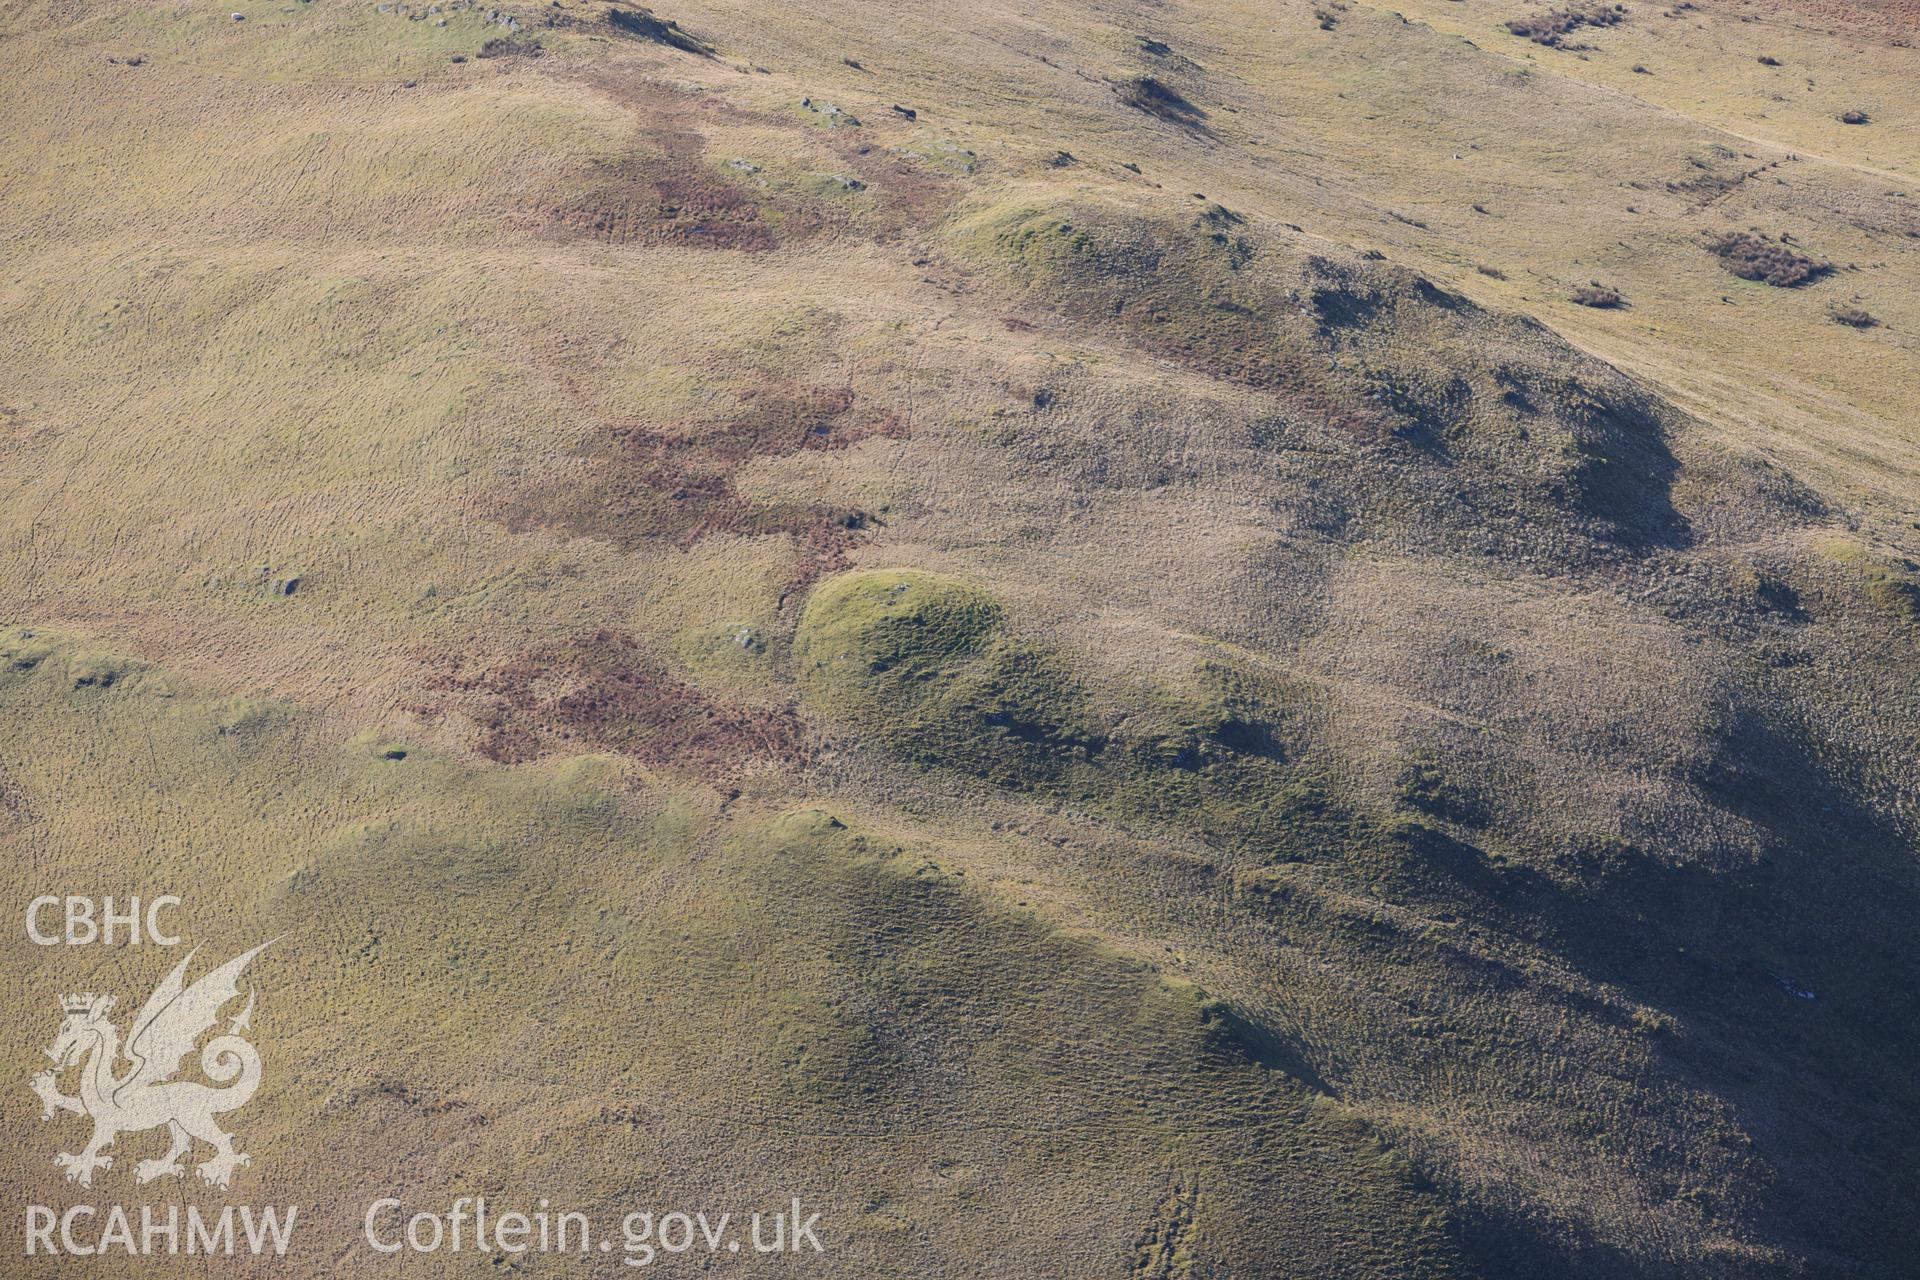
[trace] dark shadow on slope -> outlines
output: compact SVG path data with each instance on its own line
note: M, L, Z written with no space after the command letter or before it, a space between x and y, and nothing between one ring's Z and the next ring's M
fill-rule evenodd
M1738 1215L1752 1235L1808 1260L1808 1275L1890 1278L1920 1249L1920 1232L1911 1216L1887 1210L1920 1197L1920 1177L1911 1155L1920 1143L1920 1088L1911 1064L1920 1042L1920 954L1910 943L1920 906L1911 846L1765 715L1747 707L1726 725L1722 752L1692 768L1690 781L1711 805L1763 827L1771 841L1759 864L1726 871L1661 861L1658 832L1572 851L1574 882L1526 868L1498 867L1470 844L1431 834L1418 845L1430 888L1443 879L1465 909L1545 944L1587 979L1614 986L1673 1021L1651 1027L1661 1072L1728 1103L1771 1175L1748 1189L1759 1199ZM1500 1245L1514 1267L1534 1267L1518 1234ZM1623 1263L1591 1274L1644 1275Z

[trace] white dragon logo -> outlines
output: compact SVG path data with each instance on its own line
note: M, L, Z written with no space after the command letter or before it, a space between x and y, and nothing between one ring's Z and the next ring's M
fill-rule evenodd
M123 1134L167 1125L171 1145L164 1158L139 1161L135 1173L141 1183L184 1173L182 1161L196 1139L214 1147L214 1155L196 1168L208 1185L226 1189L235 1168L250 1163L250 1157L235 1150L232 1137L215 1124L215 1116L243 1107L253 1096L261 1077L261 1057L240 1033L249 1029L255 995L250 988L245 1009L201 1049L199 1063L206 1076L225 1088L173 1079L202 1036L218 1022L221 1008L239 995L238 980L247 966L270 942L219 966L188 986L184 977L193 952L180 962L151 995L133 1024L124 1055L130 1065L116 1076L122 1054L119 1032L107 1016L115 1003L112 997L91 994L61 997L66 1019L47 1053L57 1066L34 1077L31 1086L43 1103L43 1121L64 1110L91 1117L96 1127L83 1152L55 1156L69 1180L91 1187L94 1170L111 1168L112 1158L101 1153ZM77 1098L58 1092L58 1073L81 1063Z

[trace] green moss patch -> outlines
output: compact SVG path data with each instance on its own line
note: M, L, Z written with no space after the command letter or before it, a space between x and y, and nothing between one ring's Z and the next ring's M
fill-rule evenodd
M918 763L955 768L1003 786L1085 791L1086 782L1071 783L1068 778L1104 749L1106 741L1086 719L1085 696L1071 673L1052 654L1006 633L1002 608L984 593L952 579L915 571L846 574L824 585L810 601L795 639L795 659L804 685L821 708L858 720L893 752Z
M1907 560L1878 555L1858 543L1843 539L1834 539L1823 548L1825 554L1855 577L1866 600L1878 612L1895 621L1910 625L1920 625L1920 567Z
M1344 836L1352 824L1319 777L1290 758L1285 689L1220 662L1204 664L1189 687L1173 688L1137 680L1114 681L1098 701L1119 704L1120 711L1097 715L1089 678L1067 654L1017 635L996 600L955 579L908 571L850 573L825 584L809 603L794 643L801 679L817 709L858 724L864 739L913 764L953 770L1000 787L1098 808L1120 820L1164 824L1193 832L1221 847L1262 859L1298 859Z

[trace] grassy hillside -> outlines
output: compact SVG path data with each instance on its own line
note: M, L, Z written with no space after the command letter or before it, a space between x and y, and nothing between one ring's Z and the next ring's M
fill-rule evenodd
M0 708L0 846L22 893L181 893L189 941L232 955L268 937L254 1038L274 1075L234 1126L257 1155L233 1198L302 1204L313 1225L287 1274L383 1274L397 1264L358 1245L368 1200L544 1197L590 1210L809 1201L830 1238L809 1269L834 1276L1897 1277L1914 1253L1920 897L1920 178L1911 8L1788 3L1565 9L1543 3L975 5L490 6L301 0L209 9L83 2L0 7ZM90 1194L65 1184L25 1084L58 1025L57 991L144 996L175 958L158 950L37 949L15 929L0 968L15 1103L0 1119L28 1203L141 1196L122 1166ZM407 1256L404 1275L473 1275L477 1258ZM794 1264L742 1256L714 1266L782 1275ZM523 1255L518 1273L562 1275L569 1260Z

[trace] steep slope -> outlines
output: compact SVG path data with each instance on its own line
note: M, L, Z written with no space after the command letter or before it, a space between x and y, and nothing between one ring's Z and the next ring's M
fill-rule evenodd
M1914 1253L1917 841L1920 672L1920 228L1907 191L1912 50L1854 27L1791 31L1816 83L1778 103L1760 55L1787 29L1717 5L1627 16L1546 46L1505 25L1546 6L1107 5L935 15L904 5L473 8L317 1L216 11L16 3L0 16L0 108L18 145L1 159L0 614L0 848L40 886L186 886L194 935L216 949L286 932L259 1021L263 1056L292 1068L252 1126L260 1198L299 1199L323 1242L292 1274L372 1273L356 1232L372 1187L430 1205L475 1192L582 1204L821 1202L835 1276L1897 1276ZM151 985L165 955L53 956L15 941L2 967L19 1078L51 1032L47 991ZM36 1203L65 1202L32 1113L3 1120ZM1735 275L1732 232L1806 265L1799 288ZM465 1274L461 1258L419 1258L408 1273Z

